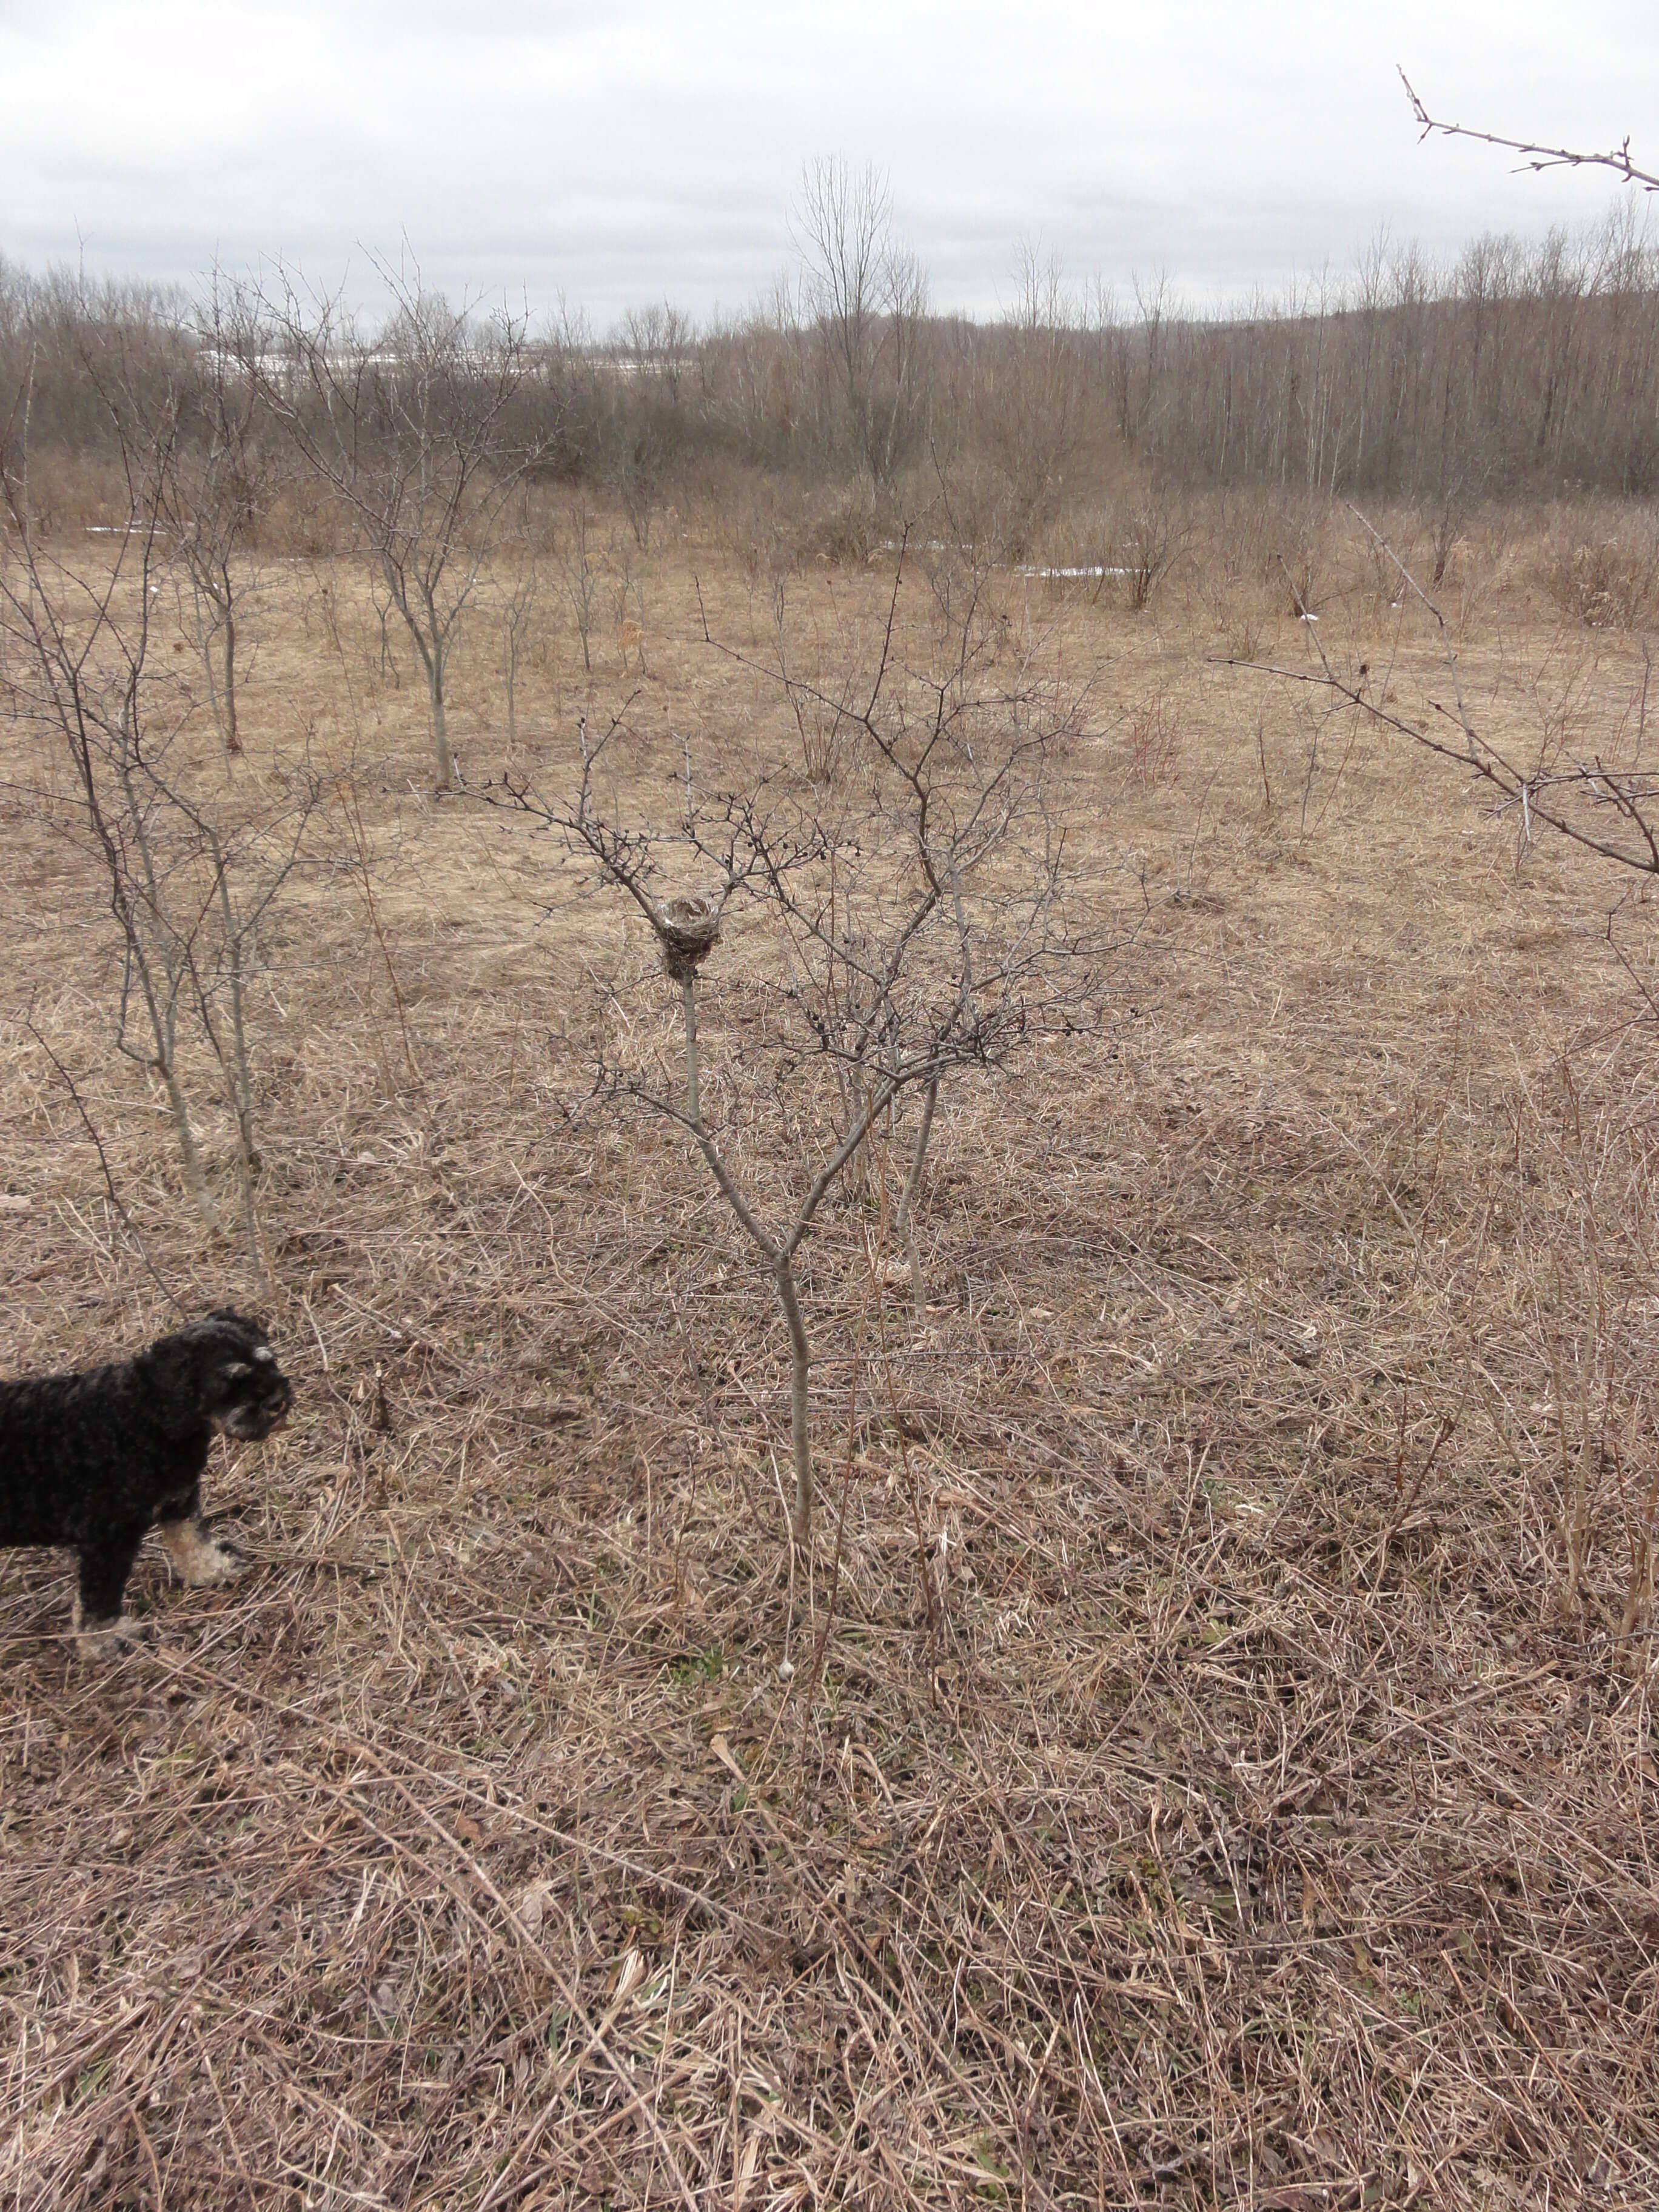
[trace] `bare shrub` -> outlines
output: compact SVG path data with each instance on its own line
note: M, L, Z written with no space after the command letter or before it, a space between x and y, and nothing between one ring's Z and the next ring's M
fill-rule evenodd
M689 495L707 512L707 527L713 543L735 562L750 585L768 585L778 574L789 573L815 557L810 538L819 502L817 495L805 487L791 489L753 469L731 464L702 468Z
M240 1225L251 1271L264 1279L255 1197L261 1168L251 985L258 966L259 935L296 866L323 783L308 768L233 787L205 779L188 743L197 706L168 660L155 665L155 606L167 557L160 543L167 455L150 453L149 474L133 466L134 525L115 542L112 558L55 556L36 541L17 476L3 477L10 542L0 550L0 627L6 635L15 714L42 740L51 775L46 816L91 862L101 905L112 920L116 997L111 1012L114 1048L154 1079L165 1102L189 1196L209 1231L222 1230L199 1137L200 1080L215 1089L229 1122Z
M507 742L510 757L518 739L517 707L521 669L529 651L540 608L544 580L537 550L527 546L521 549L513 571L503 588L501 603L501 663L504 691Z
M1115 560L1105 563L1119 585L1124 603L1131 612L1145 612L1185 549L1191 530L1185 506L1168 488L1155 483L1124 501L1115 514Z
M1175 781L1181 751L1181 728L1177 707L1167 686L1159 684L1130 711L1127 723L1127 740L1131 773L1144 787L1153 787Z
M591 744L583 725L581 781L568 802L547 802L521 783L507 786L507 799L555 828L645 915L680 996L685 1068L680 1095L665 1088L654 1060L623 1059L605 1069L605 1089L679 1124L695 1146L775 1291L790 1344L793 1538L807 1540L816 1495L808 1407L811 1357L795 1264L842 1175L915 1091L921 1100L893 1217L918 1306L923 1291L912 1212L941 1083L1007 1068L1016 1050L1082 1018L1092 969L1073 918L1063 833L1052 811L1049 756L1081 712L1077 695L1044 684L1029 662L1012 685L992 675L972 609L964 611L955 653L920 672L901 663L893 617L905 568L900 557L879 652L857 703L842 708L793 672L720 645L726 658L817 705L836 708L860 750L860 781L802 797L763 778L752 787L694 794L689 777L683 819L659 831L601 811L596 779L621 724ZM757 982L726 986L716 1002L730 1028L732 1000L754 999L740 1053L706 1066L701 1026L703 970L739 911L762 965ZM762 1146L757 1129L770 1122L782 1143Z
M685 393L698 358L698 333L690 316L668 301L627 310L614 340L628 373L627 398L631 402L625 413L617 453L607 471L607 481L623 504L638 550L650 551L653 520L662 501L665 474L686 442L689 427Z
M860 690L857 665L848 653L845 625L838 640L842 665L836 670L821 634L814 630L805 641L796 635L787 617L788 585L781 574L774 580L770 599L775 672L786 696L796 730L802 768L810 783L826 786L834 781L842 761L844 743L855 732L854 716Z
M1650 512L1629 508L1618 516L1597 516L1598 528L1584 517L1562 516L1553 528L1540 565L1539 582L1550 601L1571 619L1595 629L1641 629L1659 622L1659 530Z
M299 561L313 561L333 554L350 532L336 495L325 481L308 471L288 472L268 494L258 526L258 542L270 551Z
M884 535L896 527L890 517L885 519L868 490L855 487L838 491L813 504L794 537L793 555L797 562L816 562L841 567L861 567L877 552Z
M530 367L525 323L503 312L481 322L397 272L381 268L395 307L386 328L366 334L334 299L301 297L291 285L238 304L231 332L241 368L308 465L326 482L362 532L383 583L412 643L426 678L438 789L451 790L458 780L448 733L447 675L465 617L504 509L543 448L544 434L514 424L512 407Z
M603 582L604 558L596 520L585 502L578 501L570 514L566 529L554 540L554 552L563 591L575 624L581 649L585 673L592 674L592 636Z
M167 465L157 481L175 554L187 577L195 630L214 719L227 754L240 753L239 694L248 671L246 615L259 586L247 562L258 526L279 475L256 383L240 366L233 351L232 313L216 277L198 319L192 371L179 406L160 419L131 401L122 411L122 440L129 441L138 424Z
M1283 589L1282 579L1272 572L1264 503L1258 495L1231 491L1194 499L1190 507L1191 529L1185 573L1188 592L1201 605L1206 618L1231 658L1246 660L1255 658L1273 621Z

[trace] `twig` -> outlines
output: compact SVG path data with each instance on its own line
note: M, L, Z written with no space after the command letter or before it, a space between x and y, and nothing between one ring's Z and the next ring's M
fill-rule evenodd
M32 1015L25 1013L24 1024L53 1067L67 1090L85 1130L96 1152L111 1204L149 1273L176 1312L184 1316L187 1310L155 1265L143 1240L119 1195L101 1139L71 1074L33 1022Z

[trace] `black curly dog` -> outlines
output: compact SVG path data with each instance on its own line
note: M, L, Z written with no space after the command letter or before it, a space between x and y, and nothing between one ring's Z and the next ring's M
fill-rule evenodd
M0 1382L0 1546L58 1546L75 1550L80 1564L75 1626L83 1654L106 1656L126 1648L132 1626L122 1615L122 1598L131 1567L147 1529L156 1527L181 1578L192 1585L223 1581L240 1565L240 1555L213 1535L199 1513L199 1487L214 1431L244 1440L263 1440L283 1423L293 1402L290 1385L280 1370L262 1324L225 1309L161 1339L132 1359L87 1370Z

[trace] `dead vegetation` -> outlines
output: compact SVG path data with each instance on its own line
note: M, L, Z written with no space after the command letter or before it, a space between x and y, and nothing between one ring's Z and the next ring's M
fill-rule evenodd
M20 1553L0 1561L0 2182L18 2207L742 2205L1646 2206L1659 2194L1659 1897L1651 1856L1655 1060L1646 919L1594 857L1542 845L1372 729L1215 664L1243 627L1280 660L1306 647L1267 544L1261 559L1176 569L1139 617L1076 580L1000 579L1011 654L1038 628L1101 707L1063 758L1088 896L1139 935L1097 1028L1033 1046L1019 1084L942 1093L915 1212L931 1303L915 1316L878 1233L903 1147L830 1196L799 1265L815 1315L822 1522L810 1556L786 1540L790 1370L767 1290L681 1132L589 1105L602 986L671 1069L679 1009L647 930L521 821L427 793L422 691L393 682L369 595L352 570L294 562L266 597L232 774L252 779L298 730L349 786L260 949L258 1228L301 1413L280 1443L210 1471L257 1568L228 1591L165 1593L159 1557L139 1562L156 1642L108 1673L72 1662L63 1559ZM132 1238L189 1304L240 1290L240 1260L196 1225L157 1100L105 1047L109 947L75 852L46 837L23 742L9 750L0 846L12 891L0 1144L8 1368L74 1364L147 1334L160 1303ZM701 643L690 550L718 633L763 652L773 594L705 543L654 553L646 673L624 669L622 638L562 623L514 671L517 758L538 778L572 771L576 710L627 713L626 798L671 823L689 775L804 765L788 702ZM1448 588L1483 727L1523 739L1570 677L1575 713L1619 715L1644 672L1638 641L1565 622L1536 592L1537 549L1493 532L1452 552ZM701 990L706 1087L766 1042L769 1002L734 933ZM451 734L468 764L501 753L499 650L479 622L452 667ZM1322 638L1392 635L1366 554L1321 538ZM880 597L876 573L795 576L835 650ZM132 1228L117 1216L77 1108L17 1017L22 1007L74 1079ZM732 1132L763 1184L793 1171L787 1129ZM1404 639L1389 680L1414 706L1438 665Z

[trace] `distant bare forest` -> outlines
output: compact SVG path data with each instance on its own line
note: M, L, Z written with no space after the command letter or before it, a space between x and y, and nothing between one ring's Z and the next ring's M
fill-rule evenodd
M217 284L205 295L0 264L0 437L15 480L27 453L40 519L87 520L118 488L125 425L167 418L185 447L222 435L226 376L247 372L254 402L242 434L266 455L249 495L279 506L294 480L274 459L294 441L267 404L287 361L290 393L311 361L356 359L357 375L391 383L412 338L426 355L423 404L468 412L467 387L496 380L489 434L513 453L513 473L606 490L633 510L714 489L734 466L856 495L873 527L909 507L901 489L921 471L994 508L1003 540L1013 544L1103 477L1139 473L1192 490L1236 486L1413 501L1455 517L1485 501L1659 492L1659 247L1626 202L1592 232L1477 240L1449 266L1379 244L1345 280L1319 279L1240 313L1202 319L1184 312L1168 280L1137 283L1127 300L1096 285L1074 293L1035 250L1024 254L1010 310L994 322L933 313L921 264L896 242L879 185L830 172L807 209L799 269L745 319L704 327L669 305L630 313L602 340L576 324L538 332L507 318L459 312L408 287L388 319L368 329L326 301ZM297 407L330 405L316 382Z

